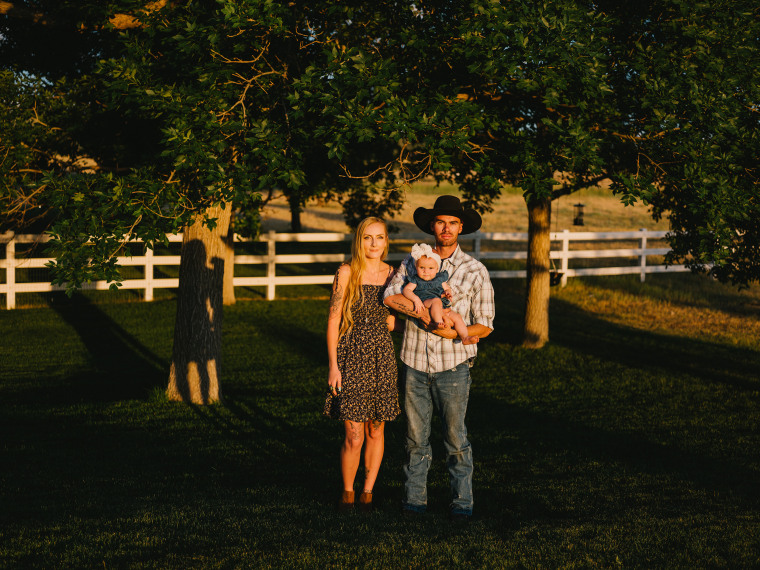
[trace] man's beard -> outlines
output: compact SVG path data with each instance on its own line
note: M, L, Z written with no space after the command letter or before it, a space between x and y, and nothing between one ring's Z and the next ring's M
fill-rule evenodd
M452 235L445 237L441 236L437 236L436 240L439 245L447 247L453 245L457 243L457 236Z

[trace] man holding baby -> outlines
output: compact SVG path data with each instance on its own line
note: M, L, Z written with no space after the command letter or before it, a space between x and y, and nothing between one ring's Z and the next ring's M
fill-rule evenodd
M463 252L458 243L459 235L476 232L482 224L481 216L472 209L464 208L455 196L439 196L432 209L418 208L413 215L416 226L436 239L434 252L441 262L436 271L447 273L449 309L445 309L444 317L460 315L466 326L467 336L464 343L455 329L430 320L429 310L403 295L404 286L415 273L416 260L410 255L403 262L384 293L385 304L392 309L414 318L407 319L400 357L405 366L402 374L404 406L407 422L407 459L404 467L405 483L403 509L404 514L413 515L424 513L427 506L427 474L433 457L429 440L433 408L437 410L442 422L452 496L449 513L453 520L468 521L473 512L473 457L465 423L471 381L470 369L477 353L477 340L492 333L495 313L494 293L487 269L477 260ZM452 320L445 317L442 322L449 324Z

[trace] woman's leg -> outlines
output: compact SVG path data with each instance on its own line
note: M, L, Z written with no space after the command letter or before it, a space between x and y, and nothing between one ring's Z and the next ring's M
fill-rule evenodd
M444 328L443 313L443 309L442 300L439 298L434 298L423 301L423 305L429 309L432 321L434 321L438 326L438 328Z
M384 422L380 421L368 421L364 425L366 443L364 455L365 473L364 492L372 492L377 477L384 453Z
M360 422L345 421L345 437L341 448L340 457L341 470L344 488L344 491L353 492L353 487L361 456L361 451L364 441L364 424Z

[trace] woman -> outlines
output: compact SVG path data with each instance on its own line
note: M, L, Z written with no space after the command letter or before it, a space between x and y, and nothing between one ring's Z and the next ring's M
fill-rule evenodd
M344 422L345 434L340 454L343 489L338 510L348 511L354 508L354 483L364 445L365 479L363 489L358 502L361 509L367 511L372 509L372 494L384 451L384 423L399 416L396 362L394 348L389 331L395 328L395 320L383 303L383 290L394 274L393 268L383 261L387 255L389 246L386 223L379 218L368 217L359 224L352 243L352 257L350 263L339 266L334 280L327 325L327 345L329 362L328 393L324 410L325 415Z

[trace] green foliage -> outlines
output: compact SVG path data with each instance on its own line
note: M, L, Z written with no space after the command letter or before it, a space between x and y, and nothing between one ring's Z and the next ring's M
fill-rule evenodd
M79 62L54 73L52 52L41 49L27 57L18 48L24 25L3 24L0 52L10 55L3 68L36 74L45 71L47 96L38 101L48 133L69 145L68 155L94 157L101 168L90 179L59 167L45 178L50 203L59 204L53 194L77 195L74 186L93 195L67 207L67 216L102 217L102 222L60 222L52 228L61 254L88 265L79 272L68 261L57 266L59 280L73 283L113 272L106 254L120 230L145 238L184 224L216 203L230 203L246 233L256 233L260 194L283 191L295 212L314 196L330 199L354 193L346 203L360 216L370 202L382 203L380 194L358 199L372 184L382 189L429 174L457 184L469 205L487 211L506 183L521 188L527 198L559 197L607 177L623 202L642 201L671 220L672 263L684 262L742 286L760 278L757 188L760 17L751 1L699 3L675 0L639 3L557 1L552 3L431 0L407 4L383 1L362 5L340 2L282 4L262 0L193 2L173 4L140 16L143 26L117 33L104 24L114 12L135 10L139 2L65 4L65 9L42 2L66 27L91 30L68 58ZM128 203L111 219L109 187L130 185ZM107 247L85 245L73 232L99 228L93 239L110 241ZM18 130L34 105L27 100L13 130L16 137L32 135ZM54 156L58 143L45 142L43 156ZM16 143L22 162L35 160ZM92 53L102 54L97 68Z
M332 49L326 70L312 70L313 76L329 77L340 96L320 100L333 120L323 128L332 133L330 152L339 158L366 134L372 122L379 137L400 140L439 177L458 183L466 200L479 209L487 211L505 183L520 187L528 198L559 197L609 177L612 191L628 204L640 200L651 206L656 217L669 216L672 228L670 261L710 270L716 277L742 285L760 279L758 211L758 86L760 21L756 6L749 1L700 3L672 0L651 3L503 2L494 3L435 1L403 5L382 2L352 15L365 36L346 34L341 49ZM556 180L555 173L565 173L565 180Z
M354 230L365 217L373 216L385 219L392 218L403 206L403 193L400 188L394 187L383 189L367 186L360 186L350 192L343 202L344 217L348 226ZM389 230L394 231L395 227L389 222Z

